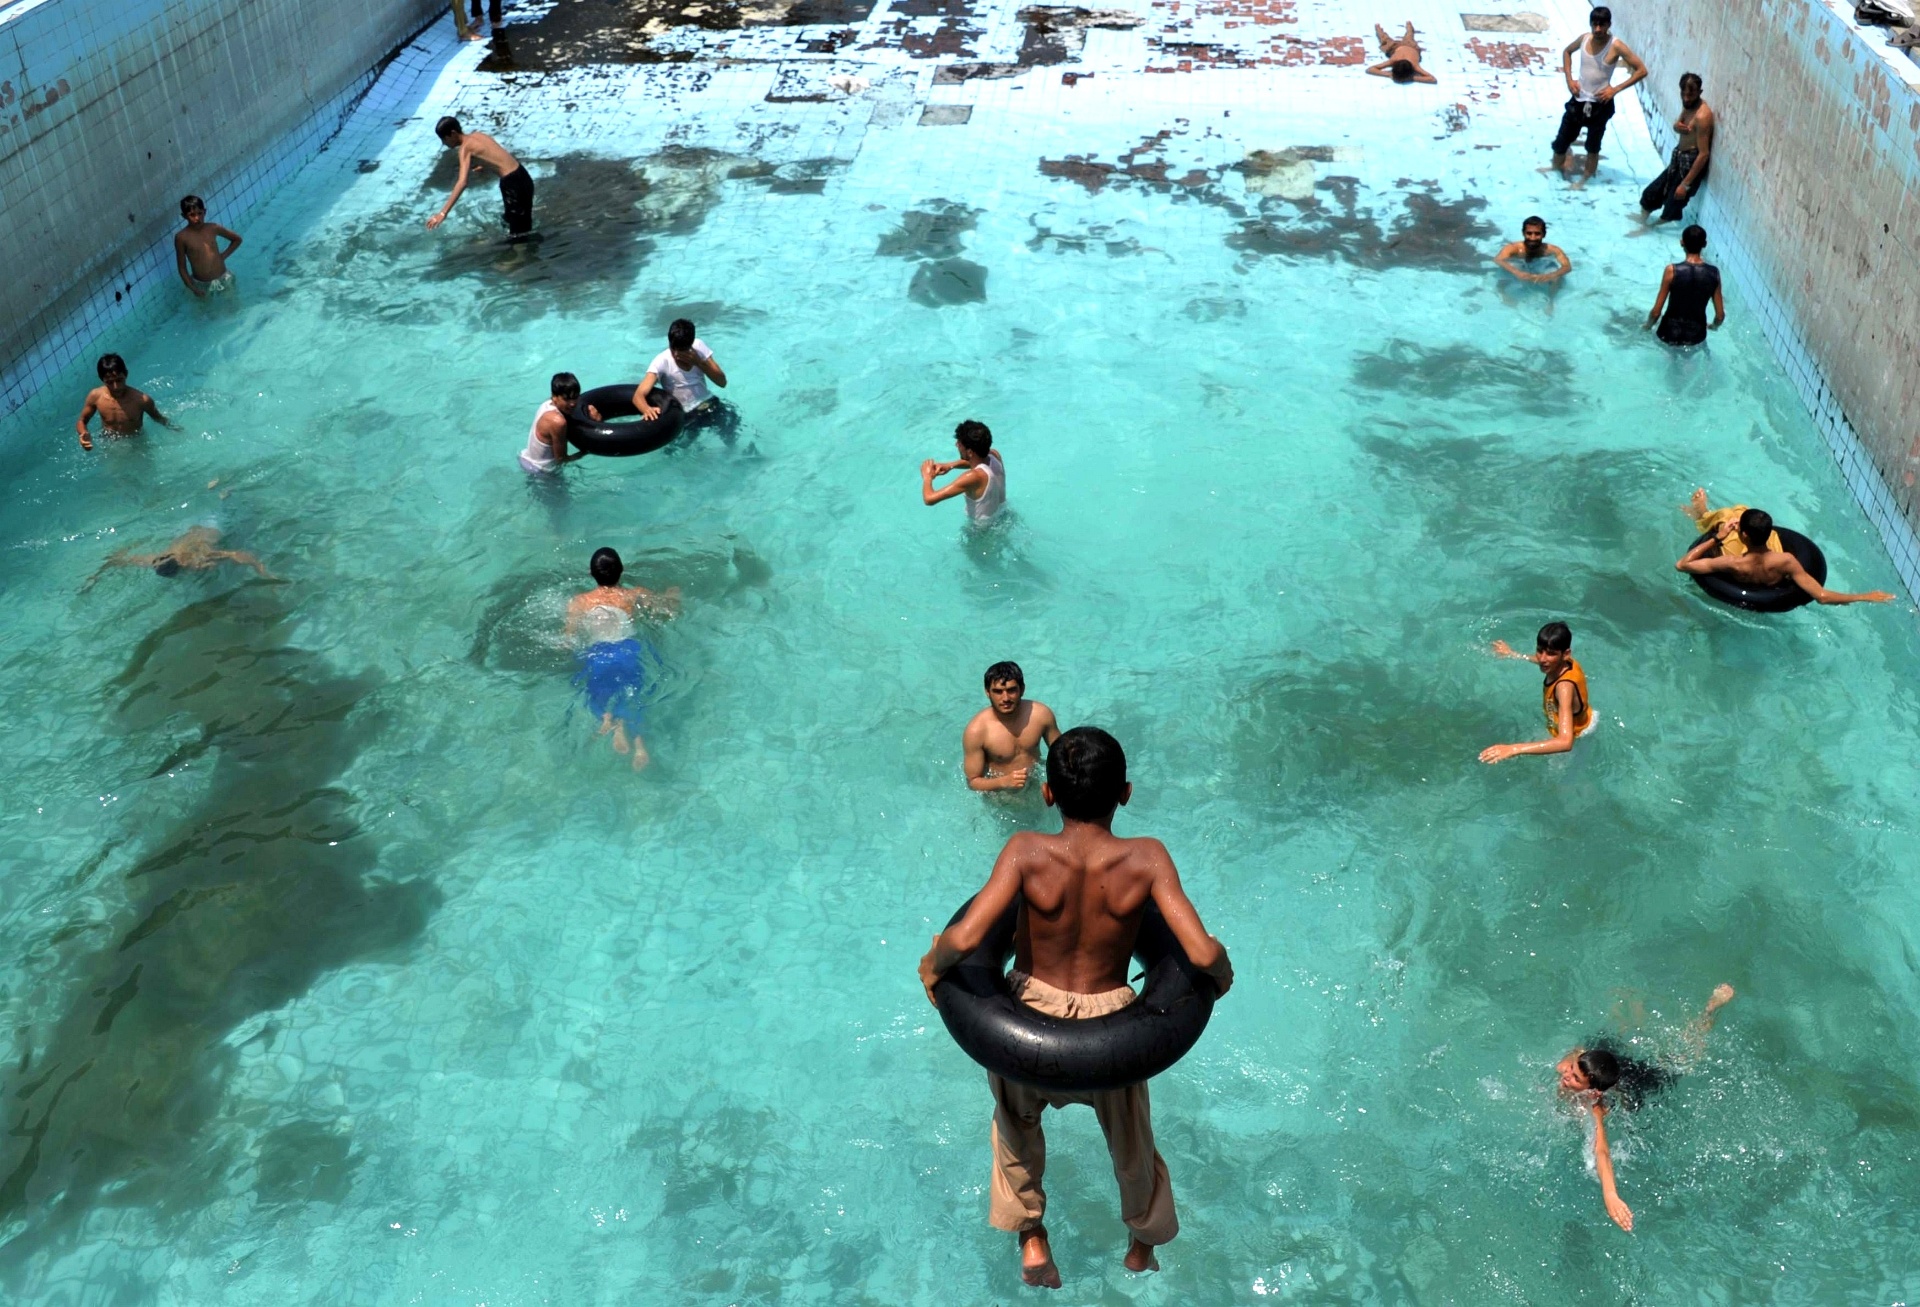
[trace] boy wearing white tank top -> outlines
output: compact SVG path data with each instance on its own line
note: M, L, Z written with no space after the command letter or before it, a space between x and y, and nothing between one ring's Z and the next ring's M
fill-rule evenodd
M1571 95L1552 145L1552 170L1567 173L1571 144L1583 129L1586 133L1586 159L1581 182L1595 175L1606 126L1614 112L1616 96L1644 79L1649 72L1637 54L1611 35L1611 10L1601 5L1590 12L1590 32L1569 44L1563 52L1563 73ZM1624 65L1630 71L1629 79L1615 87L1612 83L1614 69ZM1577 73L1573 65L1577 51L1580 60Z
M581 387L576 377L570 371L553 374L550 383L550 399L537 410L530 428L527 444L519 456L520 465L526 472L543 475L557 472L561 464L584 457L584 451L568 454L567 419L577 405ZM587 415L595 421L599 420L598 411L589 405Z
M923 503L929 506L963 495L968 520L974 525L984 525L993 520L1004 506L1006 497L1005 469L1001 456L993 450L991 433L985 423L967 419L956 426L955 439L960 459L945 463L929 459L922 463ZM964 468L947 486L935 490L933 483L937 477Z

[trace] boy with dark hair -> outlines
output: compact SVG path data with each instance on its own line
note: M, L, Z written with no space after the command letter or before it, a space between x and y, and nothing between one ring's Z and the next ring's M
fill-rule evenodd
M206 222L206 206L199 196L189 195L180 200L180 212L187 225L174 238L178 274L188 289L201 299L210 293L225 293L234 289L234 277L225 262L242 243L242 237L221 225ZM218 247L221 239L229 242L224 250Z
M574 597L567 609L566 632L569 639L584 636L585 642L576 655L579 666L572 683L584 692L590 711L599 717L599 735L611 734L615 752L631 755L633 770L639 771L651 760L641 736L650 680L658 680L659 658L649 643L634 636L633 621L637 609L664 620L677 615L680 591L676 586L657 593L641 587L621 587L624 565L615 549L602 547L591 556L589 568L595 587Z
M124 360L117 353L104 354L97 362L96 371L103 384L88 392L76 425L80 445L85 451L93 448L87 424L96 413L101 418L103 435L120 438L141 434L145 415L170 428L174 425L159 410L150 396L127 385L128 370Z
M1535 655L1518 654L1504 641L1495 640L1491 650L1499 657L1525 660L1539 665L1545 678L1542 703L1551 737L1544 741L1490 745L1479 754L1480 760L1493 765L1520 754L1551 754L1571 751L1574 739L1591 728L1593 720L1584 671L1571 655L1571 630L1564 622L1554 621L1542 626L1537 635Z
M1600 5L1590 10L1589 33L1572 41L1563 52L1563 75L1570 94L1559 129L1552 141L1552 171L1567 174L1572 143L1583 130L1586 134L1586 157L1580 185L1595 175L1607 124L1615 111L1617 94L1645 79L1649 72L1639 56L1611 34L1611 11ZM1631 76L1618 86L1612 84L1613 71L1622 64L1628 68ZM1573 60L1576 50L1581 58L1577 76Z
M1138 997L1126 981L1133 948L1148 902L1155 904L1192 963L1212 976L1221 995L1229 991L1234 977L1226 951L1204 927L1163 844L1153 838L1116 838L1111 829L1113 814L1132 797L1124 753L1116 740L1099 728L1081 727L1061 734L1049 751L1043 798L1062 812L1063 828L1057 835L1023 831L1006 842L989 878L962 919L935 937L918 970L931 1003L939 976L975 949L1018 897L1025 904L1010 984L1015 999L1044 1014L1066 1019L1091 1019L1122 1009ZM988 1074L994 1105L989 1223L1019 1237L1024 1283L1058 1289L1061 1283L1044 1227L1046 1145L1040 1117L1047 1106L1092 1105L1106 1137L1121 1198L1121 1215L1132 1236L1123 1265L1135 1273L1159 1269L1153 1248L1176 1237L1178 1226L1168 1171L1155 1147L1146 1084L1085 1093L1041 1090Z
M523 166L490 135L479 132L465 132L456 117L444 116L435 125L436 134L445 146L459 152L459 175L448 199L439 212L427 220L426 226L431 230L441 225L467 187L472 166L477 162L498 172L503 208L503 220L510 231L510 243L525 239L533 231L534 182Z
M1695 223L1682 230L1683 262L1666 266L1659 291L1645 325L1652 328L1658 322L1657 336L1663 343L1683 348L1705 342L1709 330L1721 327L1726 319L1720 271L1702 257L1708 238L1702 227ZM1710 302L1716 315L1710 324L1707 319L1706 308Z
M1390 76L1397 84L1409 84L1413 83L1436 84L1438 79L1420 65L1421 50L1417 42L1413 22L1407 21L1403 35L1392 37L1377 23L1375 31L1384 60L1367 68L1368 75Z
M1682 112L1673 124L1676 140L1667 168L1646 187L1640 198L1640 207L1649 222L1673 221L1681 218L1688 203L1708 178L1716 124L1714 112L1703 100L1703 82L1698 74L1689 72L1682 75L1678 83ZM1660 210L1658 219L1650 217L1655 210Z
M642 418L652 421L661 411L649 402L649 394L657 386L663 388L679 405L689 421L719 417L720 402L707 388L708 381L724 389L728 385L727 377L708 346L697 337L695 325L690 319L675 319L668 328L666 350L655 356L634 393L633 403Z
M1004 505L1006 496L1004 463L1000 454L994 451L991 432L984 422L964 420L955 427L955 442L960 459L944 463L929 459L922 463L923 503L930 506L964 494L967 518L975 525L983 525L991 521ZM932 484L937 477L962 468L967 469L937 491Z
M990 706L975 715L963 732L964 773L970 789L981 792L1020 790L1027 786L1031 770L1039 761L1040 744L1053 745L1061 736L1054 713L1045 703L1024 700L1024 675L1017 663L1002 660L987 668L983 681Z
M1676 570L1692 575L1725 574L1750 587L1776 586L1790 581L1817 602L1828 605L1891 601L1896 597L1885 591L1850 593L1831 591L1811 576L1797 558L1781 548L1769 513L1758 509L1740 507L1737 522L1730 519L1730 510L1720 510L1710 538L1700 541L1676 562ZM1704 490L1696 492L1696 503L1705 508Z
M562 464L585 457L584 451L567 454L567 420L577 405L581 390L579 380L570 371L553 374L550 383L550 398L537 409L525 448L519 455L520 465L526 472L545 475L556 472ZM599 411L589 404L585 414L592 420L599 421Z
M1575 1047L1557 1064L1558 1092L1588 1108L1594 1121L1594 1163L1607 1212L1620 1228L1631 1233L1634 1216L1617 1192L1605 1122L1609 1107L1606 1098L1610 1092L1626 1111L1636 1111L1648 1096L1663 1089L1678 1078L1679 1069L1658 1066L1624 1055L1601 1039L1591 1047ZM1735 997L1735 990L1727 983L1716 986L1700 1016L1686 1029L1689 1061L1696 1060L1704 1051L1704 1042L1719 1009Z
M1544 219L1536 215L1527 217L1523 222L1521 240L1506 244L1495 257L1496 264L1519 280L1534 283L1554 283L1571 271L1570 259L1561 248L1546 242L1547 225ZM1532 264L1551 259L1557 266L1541 271L1532 271ZM1515 258L1528 266L1524 267L1515 266Z
M184 571L205 571L224 563L252 567L263 579L276 580L260 560L250 552L225 550L217 547L222 534L218 528L206 525L195 525L171 542L163 551L153 554L133 554L126 550L114 551L82 586L83 591L90 589L108 569L122 567L149 567L159 576L166 578L178 576Z

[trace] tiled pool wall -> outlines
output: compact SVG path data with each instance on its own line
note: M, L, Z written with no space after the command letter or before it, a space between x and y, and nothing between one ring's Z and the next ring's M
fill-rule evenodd
M1643 90L1649 127L1663 150L1671 148L1681 72L1698 72L1718 120L1711 177L1693 212L1710 233L1710 252L1762 319L1765 332L1864 508L1879 529L1910 596L1920 590L1920 241L1920 64L1886 47L1885 29L1860 29L1822 0L1624 0L1614 5L1615 29L1654 70Z
M251 205L323 145L388 55L433 18L448 13L444 0L334 0L303 5L291 0L24 0L0 11L0 267L0 415L17 407L134 304L153 279L174 277L170 235L178 226L178 197L189 192L205 196L212 220L232 226Z

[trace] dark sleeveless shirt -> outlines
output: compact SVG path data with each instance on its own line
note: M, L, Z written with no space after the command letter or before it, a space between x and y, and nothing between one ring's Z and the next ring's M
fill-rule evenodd
M1660 339L1674 345L1700 344L1707 336L1707 309L1721 282L1719 270L1712 264L1683 262L1672 265L1673 277L1666 311L1657 332Z

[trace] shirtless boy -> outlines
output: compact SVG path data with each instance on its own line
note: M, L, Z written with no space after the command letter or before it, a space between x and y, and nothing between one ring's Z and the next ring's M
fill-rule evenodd
M1042 741L1051 747L1062 735L1052 710L1042 702L1024 700L1024 674L1016 662L1004 661L993 664L985 671L984 684L990 707L979 712L968 724L963 733L964 769L969 787L978 792L1022 790L1028 785L1031 769L1039 763Z
M1010 838L965 917L935 937L918 970L931 1002L940 976L979 946L992 926L1019 896L1025 899L1009 981L1015 999L1042 1013L1066 1019L1094 1018L1122 1009L1137 998L1127 981L1132 952L1147 905L1152 901L1193 964L1210 974L1222 995L1230 990L1234 975L1225 949L1204 927L1163 844L1152 838L1116 838L1111 829L1114 812L1131 798L1124 753L1112 736L1094 727L1080 727L1062 734L1049 751L1043 797L1061 810L1063 829L1058 835L1025 831ZM987 1075L994 1100L989 1224L1018 1235L1024 1283L1052 1289L1062 1285L1045 1230L1045 1140L1040 1117L1047 1106L1092 1105L1105 1133L1120 1191L1121 1216L1132 1237L1123 1264L1134 1273L1158 1270L1154 1249L1176 1237L1178 1224L1167 1167L1154 1145L1146 1083L1097 1092L1044 1091Z
M1595 1169L1608 1215L1623 1231L1632 1232L1634 1216L1617 1191L1605 1124L1610 1093L1624 1110L1637 1110L1647 1096L1673 1083L1682 1068L1655 1066L1630 1058L1596 1040L1594 1047L1575 1047L1556 1066L1559 1094L1586 1108L1593 1116ZM1733 987L1723 983L1715 988L1699 1017L1688 1028L1686 1035L1689 1057L1696 1060L1704 1050L1704 1042L1719 1009L1736 997Z
M1563 621L1546 623L1537 634L1535 655L1525 655L1514 650L1504 641L1495 641L1491 649L1496 656L1533 662L1540 666L1544 677L1542 704L1551 738L1542 741L1494 744L1481 751L1479 760L1493 765L1518 755L1550 754L1571 751L1575 739L1590 729L1594 721L1583 670L1571 654L1571 631Z
M263 578L275 580L258 558L249 552L224 550L216 547L222 535L217 528L200 525L189 529L160 552L153 554L132 554L125 550L117 551L108 557L82 588L87 590L111 567L149 567L160 577L173 577L184 571L205 571L225 562L251 567Z
M443 208L425 223L430 230L441 225L467 187L473 164L477 163L497 171L504 212L503 219L509 229L511 242L523 239L533 231L534 182L522 165L493 138L485 133L464 131L456 118L447 115L438 121L435 130L443 144L459 153L459 174L451 193Z
M1437 78L1420 65L1421 51L1416 39L1413 24L1409 21L1400 37L1390 36L1382 26L1376 24L1376 34L1384 60L1365 69L1369 75L1390 76L1396 83L1407 84L1412 83L1437 84Z
M1545 220L1537 216L1529 216L1523 223L1521 240L1506 244L1495 257L1496 264L1519 280L1532 283L1554 283L1571 271L1570 259L1561 248L1546 242L1547 226ZM1547 260L1554 261L1555 267L1539 271L1532 271L1533 264ZM1515 259L1527 267L1515 266Z
M1775 586L1791 581L1820 604L1839 605L1863 602L1888 603L1896 597L1887 592L1844 593L1830 590L1809 575L1796 557L1780 548L1770 515L1763 510L1747 508L1739 512L1737 522L1726 519L1726 510L1722 510L1722 519L1712 529L1712 536L1693 547L1675 563L1676 570L1693 575L1725 574L1748 586ZM1696 491L1696 504L1705 510L1705 491Z
M88 426L90 419L97 414L101 418L103 434L115 438L123 438L141 434L145 416L151 416L165 427L174 425L159 410L150 396L127 385L127 367L121 356L112 353L101 356L95 368L102 384L88 393L76 425L80 445L85 451L93 448Z
M207 222L204 202L198 196L188 195L180 201L180 211L187 224L174 238L177 268L181 281L198 297L204 298L208 293L225 293L234 287L234 279L225 262L242 243L242 237L221 225ZM228 242L225 249L218 248L221 240Z
M631 756L632 770L641 771L651 761L641 735L648 692L649 672L658 661L649 644L634 636L633 619L637 611L665 620L678 613L680 590L672 586L658 593L637 586L621 587L624 565L617 551L603 546L590 557L589 572L596 586L574 597L568 605L565 630L568 637L585 639L576 656L577 670L572 683L584 692L590 710L599 718L599 735L611 734L614 751Z

